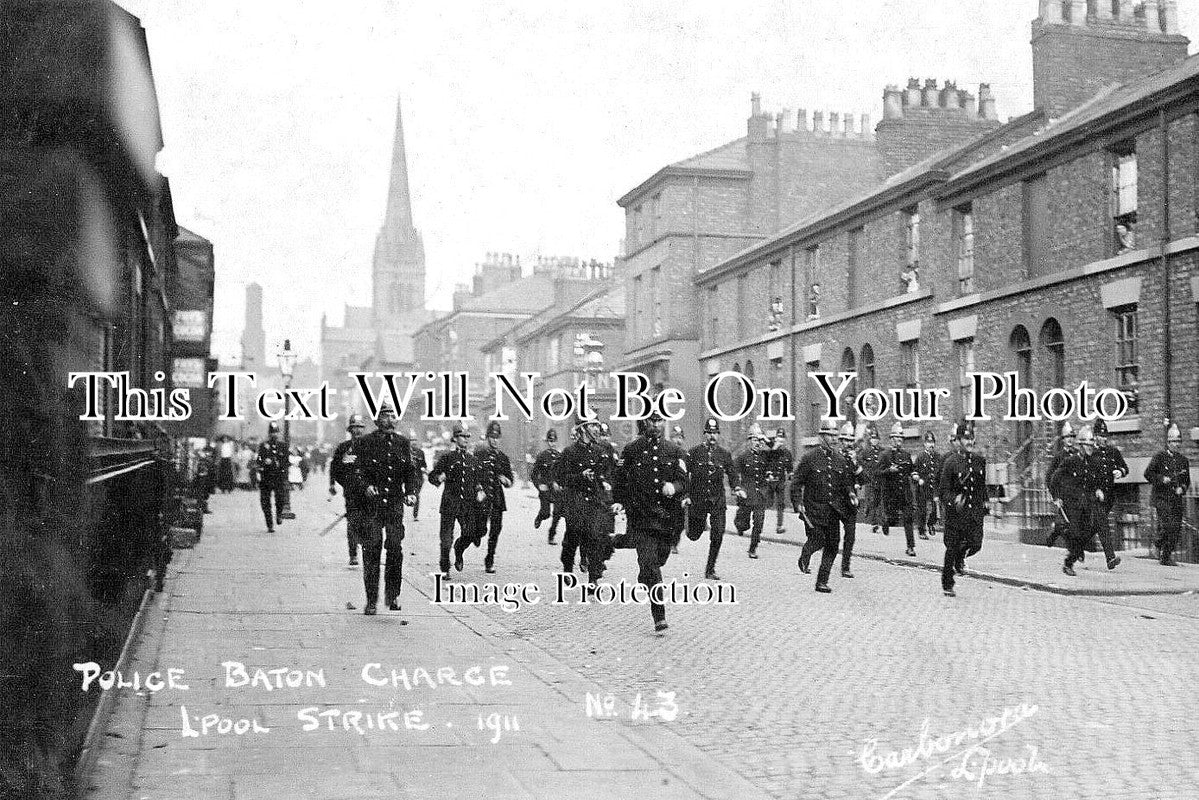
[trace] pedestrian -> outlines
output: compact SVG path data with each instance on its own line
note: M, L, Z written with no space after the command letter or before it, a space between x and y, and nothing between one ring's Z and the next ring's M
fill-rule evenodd
M376 417L376 429L351 445L355 456L355 479L362 490L367 519L360 536L362 545L364 586L366 593L365 615L375 615L377 611L380 566L382 551L386 548L386 564L383 570L384 602L389 610L401 611L398 599L402 584L404 524L403 513L404 504L413 504L416 484L410 442L396 431L397 415L394 407L384 402Z
M283 519L282 514L286 502L289 456L287 448L280 435L280 426L278 422L269 422L267 439L260 444L255 462L257 467L260 501L268 532L274 532L276 524L281 524ZM274 514L272 519L272 497Z
M1158 544L1161 566L1179 566L1172 556L1179 542L1186 493L1190 486L1190 465L1188 459L1181 452L1181 434L1177 424L1172 424L1167 428L1166 449L1155 454L1146 469L1145 477L1151 488L1151 501L1157 517Z
M482 461L469 449L471 434L463 425L455 425L451 433L452 449L446 451L438 459L428 477L432 485L443 486L440 507L440 560L439 564L443 579L449 580L450 550L454 551L454 567L459 572L463 570L465 547L481 543L481 517L488 504L485 487L487 479ZM458 540L454 541L455 525L459 531Z
M502 530L504 512L507 510L504 489L513 486L514 477L509 456L498 447L503 434L499 422L492 420L487 426L484 443L477 448L475 454L482 464L485 475L484 481L488 504L481 512L479 523L481 529L478 534L487 538L487 549L484 563L486 573L495 573L494 564L498 539Z
M942 588L945 596L955 597L955 576L965 574L965 559L979 552L982 546L984 516L988 513L986 479L986 462L984 457L974 452L975 436L973 422L963 420L954 426L952 438L955 450L944 458L937 484L937 489L945 515L943 540L945 545L942 573Z
M1116 482L1129 474L1130 470L1123 456L1118 448L1109 442L1107 423L1102 419L1097 419L1092 426L1095 438L1095 456L1101 464L1100 471L1101 480L1100 487L1105 499L1100 505L1101 516L1096 526L1100 533L1100 542L1105 552L1113 549L1110 516L1115 504Z
M775 430L768 453L768 479L772 501L776 516L776 535L785 535L784 515L786 509L788 489L795 463L794 454L787 445L787 435L784 428L780 427Z
M890 431L890 448L882 452L875 465L875 473L882 501L882 531L884 536L889 535L889 528L899 522L903 525L907 547L906 556L915 557L915 546L913 516L914 501L912 487L918 477L911 454L903 447L904 433L902 423L896 421Z
M223 494L231 493L235 487L234 462L234 457L236 453L236 444L229 435L221 435L218 440L217 450L218 456L216 479L216 485Z
M706 526L709 531L709 546L704 575L707 580L721 580L716 571L716 564L722 543L726 522L726 483L730 491L734 491L737 483L733 458L729 451L718 444L720 432L719 422L713 418L706 421L703 432L704 442L689 451L687 455L687 464L690 481L687 536L690 541L698 541Z
M687 498L681 498L672 510L671 526L672 548L672 554L677 554L683 532L686 527L687 509L683 504ZM674 425L671 432L670 441L685 453L687 450L685 433L682 427L678 425Z
M767 480L767 457L765 437L756 422L749 432L750 446L734 459L734 471L737 482L734 492L738 507L733 523L740 536L748 530L752 532L748 552L749 559L758 559L757 548L760 542L766 509L770 502Z
M298 446L293 446L288 457L288 482L293 490L297 491L303 488L304 477L301 469L302 457Z
M333 452L329 472L329 494L334 497L337 493L337 485L341 484L344 495L349 565L354 566L359 564L358 555L359 546L364 537L365 528L369 523L367 505L362 488L357 481L356 454L353 449L354 444L362 438L365 432L365 418L358 414L352 414L347 421L347 430L350 437L339 444Z
M880 532L881 500L879 481L877 474L877 465L882 453L879 434L874 422L866 423L857 459L864 472L865 483L862 504L860 508L866 523L871 525L873 534Z
M661 569L671 554L670 517L675 504L674 498L683 496L687 492L688 478L684 453L670 442L663 441L664 425L661 415L653 410L648 418L639 422L639 437L623 449L616 472L614 488L614 513L624 509L627 516L629 534L637 553L639 570L638 582L650 592L650 608L656 632L667 630L664 604L654 601L654 593L662 581Z
M607 556L608 532L603 520L612 513L612 493L613 485L612 462L600 442L600 423L594 412L578 418L574 432L574 442L564 450L555 464L553 482L561 488L561 497L565 512L565 531L562 544L561 561L564 574L573 572L575 552L580 551L580 568L587 572L589 583L593 585L602 577Z
M538 490L539 510L534 520L534 529L539 528L540 524L547 519L551 519L548 535L548 545L554 545L557 533L557 528L562 512L552 487L551 477L554 464L561 455L557 448L558 439L556 430L550 428L545 435L546 448L536 457L531 473L531 480Z
M915 458L915 470L917 477L914 488L916 521L920 539L928 539L935 534L935 525L938 520L936 488L944 458L936 449L936 435L931 431L926 431L923 435L923 451Z
M1047 484L1055 505L1066 523L1068 551L1063 567L1063 573L1072 576L1076 574L1073 567L1089 542L1098 537L1102 542L1108 570L1114 569L1122 560L1115 554L1112 544L1104 529L1106 525L1105 496L1103 488L1110 477L1104 474L1107 467L1105 459L1096 453L1093 428L1084 425L1077 432L1078 451L1070 453L1058 461L1055 470L1047 476Z
M807 451L801 458L793 473L790 484L790 497L794 509L804 522L807 538L798 560L800 571L810 575L810 559L815 552L822 551L822 558L817 573L815 591L830 594L829 577L837 555L841 529L844 520L854 516L853 504L855 499L853 482L854 474L837 445L838 429L835 421L827 418L822 420L819 430L820 445Z
M1076 434L1069 421L1065 421L1062 425L1058 436L1054 442L1049 464L1045 472L1046 476L1053 474L1062 460L1068 455L1077 451ZM1046 547L1053 547L1058 537L1068 541L1069 531L1060 509L1055 515L1050 534L1046 543ZM1085 550L1083 556L1085 560Z
M857 515L864 478L864 469L857 463L858 451L855 442L855 432L853 423L848 421L841 427L839 437L852 491L851 502L848 516L842 516L843 538L841 550L841 577L850 579L854 578L851 568L851 562L856 536Z

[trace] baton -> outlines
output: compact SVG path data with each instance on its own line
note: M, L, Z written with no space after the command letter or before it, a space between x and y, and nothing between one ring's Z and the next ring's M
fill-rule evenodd
M326 535L330 532L346 517L346 513L342 513L337 517L328 525L318 533L318 536L322 536Z
M1067 525L1071 525L1072 524L1068 516L1065 512L1063 507L1058 506L1057 509L1060 514Z

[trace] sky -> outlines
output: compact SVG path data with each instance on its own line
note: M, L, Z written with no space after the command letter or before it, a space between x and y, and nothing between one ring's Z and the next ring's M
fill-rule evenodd
M990 82L1003 120L1032 110L1030 24L1037 12L1037 0L764 0L735 3L670 0L411 2L407 0L274 0L268 4L238 0L119 0L146 28L166 143L158 168L170 178L178 222L214 242L217 268L213 350L223 358L238 358L247 282L264 286L268 351L287 336L302 356L317 359L321 313L340 325L343 304L370 305L372 249L386 206L397 98L402 98L414 221L424 238L428 276L426 306L447 309L455 283L466 282L487 252L577 256L610 262L619 252L624 216L614 201L665 165L744 135L752 91L761 93L764 111L805 108L881 117L883 88L911 77L952 80L976 93L979 82ZM1183 32L1199 34L1199 4L1183 3L1179 15Z

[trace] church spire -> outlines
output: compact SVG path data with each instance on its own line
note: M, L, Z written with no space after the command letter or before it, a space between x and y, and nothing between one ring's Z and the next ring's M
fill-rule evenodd
M411 229L413 224L402 115L401 99L397 97L395 130L387 208L384 226L395 232Z

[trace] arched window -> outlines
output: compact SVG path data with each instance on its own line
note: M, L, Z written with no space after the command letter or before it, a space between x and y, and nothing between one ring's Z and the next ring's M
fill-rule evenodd
M849 384L841 400L839 411L856 422L856 413L854 403L857 393L856 388L860 379L856 379ZM856 357L852 348L846 347L842 354L839 372L844 373L856 372Z
M1038 380L1039 388L1043 389L1054 388L1064 388L1065 380L1065 365L1064 338L1061 326L1055 318L1049 318L1041 327L1039 335L1039 346L1044 356L1043 367Z
M748 359L745 368L745 374L752 382L755 378L755 371L753 361Z
M1013 366L1019 377L1022 386L1029 387L1032 383L1032 347L1029 333L1023 325L1017 325L1013 330L1009 339L1009 347L1014 360Z
M859 373L857 391L874 387L876 382L875 359L872 346L868 344L862 345L859 361Z

